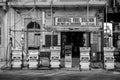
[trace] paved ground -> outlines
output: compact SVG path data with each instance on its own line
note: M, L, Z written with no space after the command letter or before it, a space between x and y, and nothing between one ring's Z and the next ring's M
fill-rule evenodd
M80 72L79 70L66 70L62 69L62 70L57 69L55 70L1 70L0 73L0 80L120 80L120 72L110 71L99 70L85 71Z
M119 72L120 70L116 71L107 71L100 69L93 69L90 71L79 71L79 68L75 68L71 69L62 68L62 69L45 70L25 70L27 69L23 70L18 69L10 70L0 70L0 80L120 80L120 72ZM0 66L2 66L6 63L1 63Z

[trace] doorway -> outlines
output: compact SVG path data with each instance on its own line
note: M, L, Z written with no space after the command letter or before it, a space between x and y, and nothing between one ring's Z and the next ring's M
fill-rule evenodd
M66 45L70 45L72 48L72 52L71 50L72 54L72 67L79 67L79 64L80 52L79 48L84 46L85 42L84 33L86 32L61 32L61 57L64 58L65 58L65 47Z
M36 22L30 22L27 26L27 33L26 40L27 38L26 43L28 51L29 50L33 50L37 49L38 50L40 46L40 34L41 36L39 29L40 31L40 25Z

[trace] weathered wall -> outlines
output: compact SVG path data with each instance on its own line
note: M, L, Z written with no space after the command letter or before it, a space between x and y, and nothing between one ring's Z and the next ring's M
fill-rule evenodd
M53 10L53 18L58 17L86 17L87 15L87 11L85 7L83 8L84 7L76 9L69 8L61 9L57 9ZM94 46L98 49L95 50L99 52L101 48L101 44L100 46L101 42L101 40L99 39L101 39L98 33L97 34L95 33L91 33L91 40L90 38L91 42L90 40L91 44L92 45L96 45ZM51 14L50 10L45 10L46 13L45 18L46 19L45 22L45 26L51 26L52 25L51 22L51 18L50 14ZM94 17L96 17L96 12L97 14L98 10L97 8L90 8L89 11L89 16ZM59 37L58 39L59 41L58 42L60 43L61 38ZM44 34L50 34L52 33L47 33L47 32ZM56 33L59 35L60 36L60 33ZM97 26L98 24L96 20ZM43 42L44 44L46 43L44 42ZM54 24L54 19L53 22ZM57 25L56 27L58 27ZM46 38L42 38L44 39ZM42 40L44 41L46 40Z
M10 8L8 12L5 15L3 10L2 12L1 10L0 16L2 16L3 20L3 24L4 28L3 29L2 36L4 36L2 44L0 47L0 59L5 59L6 55L7 45L9 42L9 29L11 26L11 29L15 30L19 30L26 29L27 25L29 24L31 20L34 21L36 21L40 26L43 31L44 29L42 28L46 26L50 26L53 24L51 24L52 22L50 13L50 9L35 9L31 11L29 10L31 9L19 9L19 11L12 8ZM80 17L84 17L82 16L86 17L87 13L86 8L73 9L69 8L67 9L56 9L52 11L54 11L53 18L55 17L62 16L62 17L65 16ZM13 40L13 43L14 47L19 47L20 42L22 33L20 32L11 32ZM51 32L41 32L41 37L42 41L41 45L45 45L45 35L47 34L51 34ZM93 16L94 17L98 9L92 8L90 8L89 16ZM61 34L60 32L56 32L58 33L54 33L58 35L58 45L62 44L61 43ZM100 40L101 39L95 39L97 40L96 42L100 42ZM98 43L99 45L97 45L100 49L100 44L101 43ZM24 35L25 37L26 39L26 34ZM93 37L95 38L94 35ZM26 43L26 40L25 41Z
M42 24L40 23L42 23L41 10L37 9L28 9L30 10L24 9L20 9L19 12L19 14L14 8L13 12L14 16L13 14L13 22L14 24L12 25L17 24L14 26L13 27L14 30L22 30L22 29L26 30L27 29L27 25L32 21L34 22L34 21L38 23L40 26L41 28L42 26ZM12 35L15 37L13 41L14 47L20 47L21 42L20 42L22 34L22 32L12 32ZM26 39L26 31L24 34L24 35ZM26 40L25 41L26 43Z
M0 19L1 25L0 23L1 29L1 38L0 51L0 61L2 61L6 59L6 52L8 43L7 42L7 36L8 32L7 25L7 16L5 12L1 7L0 10Z

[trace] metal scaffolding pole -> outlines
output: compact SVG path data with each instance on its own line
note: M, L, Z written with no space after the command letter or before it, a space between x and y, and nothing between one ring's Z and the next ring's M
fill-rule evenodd
M89 0L87 0L87 17L86 15L87 19L87 25L89 31ZM88 38L87 41L87 46L89 46L90 42L89 44L90 40L89 39L91 38ZM89 37L90 37L89 32L87 32L87 37Z
M106 22L106 26L107 28L107 24L108 20L107 22L108 15L107 17L108 9L108 3L107 2L109 1L106 0L106 5L105 3L106 12L105 10L106 18L105 16ZM108 45L106 44L107 40L107 37L105 38L106 42L105 41L106 46L104 47L110 47L109 42L108 40Z
M52 30L51 41L51 47L55 46L53 45L53 41L54 34L53 29L53 0L51 0L51 6L50 4L51 12L51 26Z
M87 0L87 24L89 28L89 0Z

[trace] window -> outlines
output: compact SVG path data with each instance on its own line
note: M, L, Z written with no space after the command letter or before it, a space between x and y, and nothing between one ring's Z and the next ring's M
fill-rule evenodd
M87 22L87 18L82 18L82 22Z
M94 18L89 18L89 22L94 22Z
M80 23L80 19L78 18L73 18L73 22L76 23Z
M45 47L50 47L51 45L51 35L45 35ZM58 36L57 35L53 35L53 46L57 46L58 40Z
M70 25L71 21L71 18L65 17L66 18L62 17L58 17L60 18L54 18L56 19L56 23L54 24L59 25L65 26L66 25Z
M87 22L87 18L82 18L82 22ZM94 22L94 18L89 18L89 22Z

